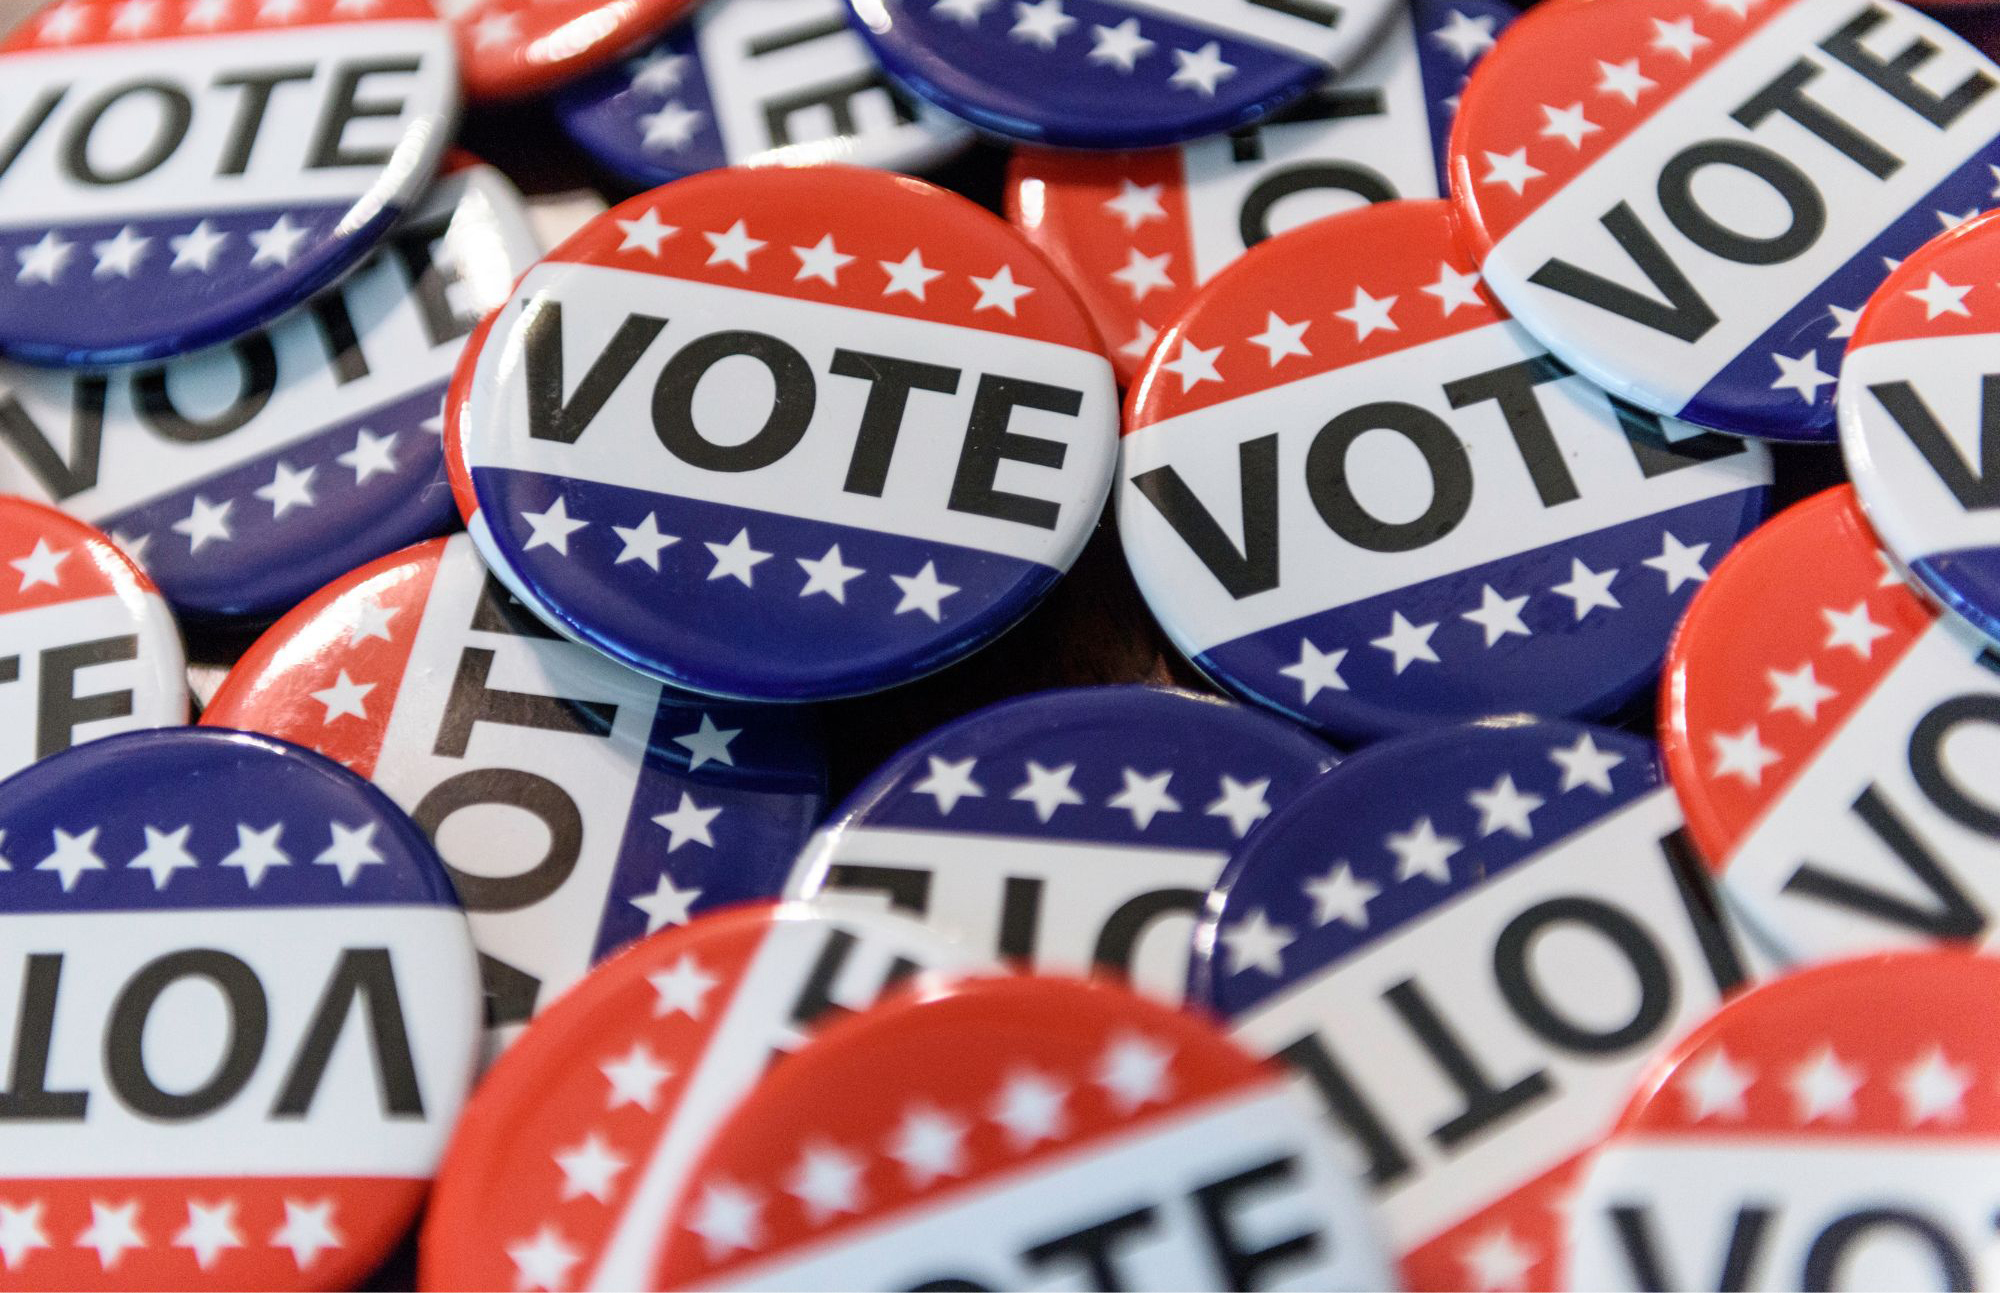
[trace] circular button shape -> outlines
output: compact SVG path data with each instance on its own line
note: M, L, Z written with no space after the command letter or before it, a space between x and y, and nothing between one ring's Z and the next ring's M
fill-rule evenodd
M2000 330L2000 224L1989 214L1960 225L1908 257L1878 288L1856 326L1838 400L1842 448L1862 506L1883 542L1926 591L1996 640L2000 639L2000 475L1989 484L1984 469L1987 390L1994 387L1994 416L2000 419L2000 375L1987 381L1988 355Z
M2000 149L2000 69L1943 25L1891 0L1863 7L1804 0L1616 0L1603 4L1567 0L1524 15L1467 87L1451 146L1451 187L1463 218L1460 232L1497 298L1568 365L1634 405L1726 431L1784 440L1834 440L1834 389L1856 313L1896 259L1988 202Z
M832 1026L781 1066L724 1121L687 1174L649 1287L1022 1288L1048 1282L1129 1289L1216 1287L1382 1288L1391 1286L1348 1158L1283 1075L1249 1057L1204 1021L1108 985L1061 979L1006 978L970 982L913 995Z
M425 0L195 0L176 6L120 0L56 0L0 41L0 137L6 140L0 188L0 352L43 365L116 364L155 360L224 341L264 324L351 269L385 234L431 179L453 128L458 105L458 72L450 34Z
M565 90L554 105L563 128L595 161L636 187L649 188L698 172L734 164L794 166L838 162L908 171L922 170L965 148L973 137L968 127L927 104L919 104L888 82L846 20L843 0L721 0L704 6L625 64L604 70Z
M180 633L167 606L143 571L102 533L55 510L16 497L0 496L0 558L9 568L0 575L0 731L0 779L74 745L125 731L185 724L189 713L186 665Z
M1333 751L1287 722L1212 697L1151 687L1128 686L1052 691L1002 702L939 729L899 753L859 787L799 859L786 892L815 902L885 903L1004 957L1046 972L1111 971L1159 998L1178 1000L1184 987L1193 925L1219 872L1257 824L1335 762Z
M1662 1047L1707 1013L1744 974L1720 928L1677 876L1674 852L1681 818L1647 741L1566 722L1498 722L1430 731L1370 746L1309 786L1252 838L1222 878L1199 936L1190 1000L1218 1012L1251 1050L1283 1058L1326 1105L1321 1116L1346 1129L1367 1168L1407 1289L1551 1288L1560 1247L1560 1202L1573 1186L1580 1158L1622 1104L1633 1080Z
M789 712L703 707L552 633L492 580L464 535L412 547L357 571L311 598L268 631L238 663L204 712L203 723L261 731L314 748L376 782L433 837L469 917L487 983L489 1039L497 1048L595 962L632 940L724 903L773 894L824 809L824 761L809 723Z
M523 277L476 357L460 438L475 498L474 536L551 624L634 668L695 692L757 700L802 701L863 693L903 683L974 651L1022 616L1071 564L1099 518L1115 455L1117 408L1112 372L1074 295L1010 227L961 199L913 179L839 166L728 170L695 177L631 200L599 217Z
M1068 275L1109 343L1121 380L1132 381L1158 334L1204 283L1264 239L1318 217L1392 198L1435 198L1443 194L1443 153L1457 96L1467 74L1516 11L1501 0L1416 0L1386 28L1364 61L1274 117L1244 131L1190 142L1177 149L1119 153L1019 149L1009 163L1006 199L1009 218Z
M419 1248L421 1288L645 1288L666 1235L661 1223L698 1151L729 1109L760 1083L773 1060L798 1046L803 1027L867 1006L921 972L975 967L968 953L906 919L866 912L821 912L792 904L734 908L652 936L596 968L538 1018L483 1080L453 1139L428 1210Z
M1924 940L1982 938L2000 898L2000 682L1983 640L1952 616L1941 616L1908 588L1862 516L1851 487L1842 486L1786 510L1726 559L1689 609L1670 656L1660 719L1665 760L1698 851L1719 877L1723 896L1777 952L1788 959L1813 960Z
M992 134L1046 145L1093 148L1150 148L1218 134L1258 120L1324 81L1359 57L1399 8L1386 0L1113 0L1040 0L1015 4L992 0L847 0L860 31L887 72L916 93Z
M467 96L476 101L496 101L548 92L628 54L691 10L697 0L441 0L439 10L454 27Z
M415 211L387 236L380 254L274 326L170 363L98 373L0 365L1 412L14 432L0 448L0 479L8 489L45 499L110 531L134 554L184 615L201 620L268 620L357 565L446 528L454 514L440 480L439 408L452 367L476 319L505 300L514 278L540 255L521 197L500 173L461 156Z
M353 1288L391 1252L416 1214L473 1076L478 1038L477 964L452 887L424 835L376 789L319 755L263 737L218 729L182 728L117 735L52 756L0 784L0 823L10 867L0 871L0 918L9 928L0 997L19 1006L10 1019L9 1151L0 1169L8 1276L41 1288Z
M1998 1279L1991 1239L1994 1169L2000 1165L2000 962L1957 950L1880 956L1810 968L1763 985L1733 1001L1683 1040L1646 1079L1590 1164L1570 1211L1570 1288L1693 1287L1725 1270L1738 1288L1982 1288Z
M1710 565L1763 515L1772 469L1765 449L1622 407L1570 372L1490 304L1451 236L1448 202L1387 202L1320 221L1260 245L1211 283L1161 337L1130 397L1117 510L1125 552L1148 604L1175 644L1219 685L1354 742L1450 720L1522 711L1547 716L1605 717L1652 684L1674 624Z

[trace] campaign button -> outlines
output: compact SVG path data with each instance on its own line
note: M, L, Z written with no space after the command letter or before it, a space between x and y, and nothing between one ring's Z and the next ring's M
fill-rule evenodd
M11 491L43 499L110 531L148 570L174 605L192 619L270 619L361 563L445 529L454 516L441 476L440 404L457 355L480 315L504 301L513 279L540 255L519 193L495 170L466 158L453 167L360 268L275 324L222 346L162 364L105 371L67 371L0 363L0 481Z
M788 904L738 906L653 935L594 969L536 1020L483 1080L455 1134L432 1197L419 1247L419 1285L425 1289L645 1289L666 1236L663 1221L699 1151L728 1111L762 1081L773 1061L798 1047L814 1026L870 1005L893 990L924 981L929 972L978 968L970 953L905 918L859 911L822 911Z
M430 183L450 136L458 108L458 71L449 31L423 0L56 0L0 41L0 277L0 353L44 365L120 364L160 359L227 340L266 323L353 268Z
M1354 69L1259 123L1169 150L1117 153L1016 149L1007 171L1008 218L1071 279L1112 348L1112 358L1122 380L1130 383L1158 334L1200 287L1252 246L1304 222L1392 197L1435 198L1444 193L1443 152L1463 80L1516 11L1502 0L1415 0Z
M1477 273L1451 240L1451 205L1434 200L1381 203L1298 228L1256 248L1214 280L1164 332L1131 392L1119 471L1118 518L1126 555L1147 602L1173 642L1218 685L1353 742L1455 719L1516 712L1558 717L1606 717L1652 684L1675 622L1714 562L1763 515L1772 467L1764 448L1622 405L1570 370L1488 301Z
M824 809L824 761L809 723L795 713L705 706L554 634L493 580L464 535L393 553L326 588L272 627L237 664L204 713L203 723L261 731L313 748L376 782L430 835L468 913L487 988L489 1040L495 1050L596 961L632 940L724 903L772 895Z
M0 558L10 569L0 570L0 733L0 778L80 743L126 731L185 724L189 713L186 665L180 633L167 606L144 572L102 533L62 513L21 498L0 495Z
M1102 982L1017 977L969 981L910 995L829 1027L779 1067L716 1129L668 1215L651 1288L1178 1288L1360 1289L1392 1286L1351 1163L1286 1079L1230 1042L1210 1023Z
M1898 258L1988 204L2000 155L2000 68L1940 23L1891 0L1615 0L1547 5L1521 19L1468 85L1450 149L1450 177L1464 241L1500 302L1569 366L1636 406L1726 431L1784 440L1834 440L1834 390L1856 313Z
M633 51L693 8L697 0L438 0L438 12L453 26L465 92L476 103L512 99L554 90Z
M862 784L800 855L786 893L818 904L862 902L899 911L1039 972L1110 972L1165 1000L1177 1001L1184 990L1194 923L1218 874L1258 824L1335 762L1334 751L1288 722L1215 698L1151 686L1064 689L1003 701L943 727L903 750Z
M249 733L186 727L113 736L44 759L0 785L0 920L9 952L0 959L0 996L11 1012L0 1030L7 1151L0 1167L0 1272L11 1287L88 1289L333 1289L354 1287L393 1250L416 1215L473 1077L478 1038L476 965L464 918L432 847L403 813L366 782L311 752Z
M1809 968L1756 988L1731 1002L1689 1035L1647 1076L1591 1161L1569 1209L1569 1289L1732 1287L1749 1291L1813 1288L1985 1288L2000 1279L1992 1233L2000 1152L2000 962L1959 950L1882 955Z
M1114 381L1089 320L1059 276L1007 225L951 193L883 171L833 167L728 169L682 180L611 209L525 274L477 352L458 435L476 509L466 519L486 552L552 625L629 666L689 690L744 699L799 701L859 694L903 683L968 654L1013 625L1069 567L1098 521L1113 469L1118 413Z
M969 146L973 134L964 124L895 86L885 77L846 20L842 0L721 0L703 7L634 57L583 80L556 97L555 110L563 129L593 160L637 187L650 188L684 176L733 164L790 166L837 162L917 172Z
M1924 246L1884 280L1857 322L1837 402L1843 453L1868 521L1900 564L1916 576L1920 589L1962 615L1994 641L2000 641L2000 372L1988 378L1989 354L2000 331L2000 224L1990 215L1975 218Z
M1351 756L1273 816L1225 872L1198 938L1190 1001L1216 1011L1252 1051L1281 1058L1366 1167L1405 1288L1440 1290L1554 1288L1562 1199L1573 1184L1581 1156L1610 1122L1642 1069L1744 977L1735 949L1679 868L1681 819L1648 742L1609 730L1562 722L1496 721L1399 737Z
M1935 940L1988 941L2000 887L2000 657L1968 627L1913 594L1867 524L1849 485L1791 507L1744 542L1691 605L1669 658L1659 727L1668 773L1688 818L1691 838L1738 914L1788 959L1807 961Z

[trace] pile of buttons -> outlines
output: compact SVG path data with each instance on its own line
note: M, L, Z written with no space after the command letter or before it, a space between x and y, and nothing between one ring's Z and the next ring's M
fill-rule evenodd
M0 716L0 1250L1 1289L2000 1289L2000 271L2000 5L1962 0L662 0L0 0Z

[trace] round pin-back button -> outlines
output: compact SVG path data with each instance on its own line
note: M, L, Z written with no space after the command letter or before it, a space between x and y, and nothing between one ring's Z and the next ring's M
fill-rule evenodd
M1133 1289L1201 1287L1382 1288L1391 1284L1353 1168L1328 1129L1280 1073L1254 1060L1205 1021L1105 983L1020 977L972 981L911 995L830 1027L775 1070L717 1129L670 1213L651 1287L1017 1288L1056 1284Z
M549 93L630 53L694 9L696 0L439 0L438 9L454 28L466 95L479 103Z
M67 365L147 362L227 340L268 322L346 272L377 244L429 183L450 136L458 105L458 71L450 33L425 0L56 0L0 41L0 276L0 353L38 363Z
M721 904L773 894L824 809L824 760L810 724L794 713L707 707L554 634L495 582L462 534L395 553L331 585L272 627L239 662L205 711L203 723L261 731L316 749L375 781L431 835L467 911L487 985L490 1040L498 1047L596 961L632 940Z
M2000 1277L1991 1240L1996 1165L2000 1165L2000 962L1957 950L1884 955L1810 968L1760 986L1728 1004L1676 1046L1646 1079L1590 1163L1570 1207L1570 1289L1692 1288L1717 1277L1745 1290L1804 1288L1981 1288Z
M723 1116L763 1079L766 1070L824 1020L864 1008L929 971L977 969L971 953L904 918L860 911L823 912L789 904L736 907L647 938L597 967L541 1015L486 1075L457 1130L431 1200L419 1247L421 1288L645 1289L665 1236L662 1223L696 1155Z
M1252 246L1315 218L1394 198L1436 198L1444 192L1444 146L1464 78L1517 11L1501 0L1416 0L1387 27L1366 58L1352 70L1261 123L1174 149L1121 153L1019 149L1009 164L1006 199L1009 218L1068 275L1107 340L1122 381L1132 381L1158 334L1200 287Z
M0 477L8 489L51 502L110 531L139 559L181 613L197 619L270 619L361 563L447 528L454 513L441 478L440 404L457 356L477 318L504 301L515 277L540 254L519 194L497 170L465 159L445 175L363 266L272 327L172 363L99 372L0 366L0 416L11 431L0 448Z
M473 1076L478 1038L478 973L464 918L429 841L380 791L319 755L260 736L217 729L183 728L112 736L47 758L0 784L0 824L9 866L0 872L0 920L12 931L0 970L0 999L19 1004L7 1021L9 1150L0 1169L0 1246L8 1281L26 1287L94 1289L350 1289L390 1254L417 1213Z
M1005 223L941 189L880 171L831 167L732 169L693 177L631 200L600 217L524 276L476 357L459 438L477 509L467 520L483 548L551 624L634 668L696 692L758 700L807 700L862 693L901 683L966 655L1011 626L1068 568L1097 522L1113 468L1118 413L1113 375L1081 306L1053 270Z
M1718 876L1723 896L1777 951L1792 959L1813 960L1931 939L1989 939L1990 913L2000 906L2000 662L1977 634L1914 594L1865 521L1850 487L1842 486L1788 509L1744 542L1691 604L1670 655L1659 720L1666 765L1699 853Z
M2000 475L1987 479L1985 442L1990 389L1996 435L2000 435L2000 374L1989 380L1985 374L2000 325L2000 225L1989 213L1959 226L1908 257L1871 298L1856 326L1837 402L1843 452L1863 509L1882 542L1927 592L1991 637L2000 642Z
M916 93L992 134L1046 145L1114 149L1168 145L1224 132L1258 120L1356 62L1398 9L1386 0L1044 0L1008 4L993 0L847 0L859 30L887 72Z
M1646 1064L1744 977L1733 947L1677 867L1681 818L1648 742L1609 730L1562 722L1497 721L1420 733L1370 746L1309 786L1250 840L1220 882L1199 935L1190 1001L1216 1010L1250 1049L1286 1060L1366 1164L1405 1288L1550 1288L1560 1244L1558 1201L1573 1184L1581 1156L1608 1125Z
M1988 202L2000 149L2000 69L1942 24L1892 0L1863 4L1794 0L1614 0L1606 5L1569 0L1526 14L1468 85L1450 145L1450 177L1464 241L1498 300L1568 365L1634 405L1725 431L1787 440L1835 439L1834 388L1856 313L1896 260Z
M843 163L903 171L923 170L968 146L973 134L964 124L890 83L846 21L843 0L723 0L706 5L633 58L581 81L557 97L555 108L564 131L600 165L638 187L649 188L692 174L733 164L784 166Z
M813 901L881 903L1039 971L1067 973L1104 969L1159 997L1177 1001L1185 985L1193 924L1222 867L1263 819L1335 763L1334 751L1288 722L1215 698L1149 686L1064 689L1006 701L949 724L903 750L859 787L799 858L786 893Z
M1677 617L1716 559L1763 515L1772 466L1764 448L1624 407L1569 370L1490 303L1451 235L1451 205L1438 200L1383 203L1316 222L1260 245L1213 281L1164 332L1130 395L1117 510L1125 552L1146 600L1174 643L1219 685L1352 741L1439 722L1517 711L1560 717L1605 717L1651 685Z
M188 690L183 645L171 612L144 572L101 532L62 513L21 498L0 495L0 588L0 748L0 778L77 744L129 730L175 726L188 722Z

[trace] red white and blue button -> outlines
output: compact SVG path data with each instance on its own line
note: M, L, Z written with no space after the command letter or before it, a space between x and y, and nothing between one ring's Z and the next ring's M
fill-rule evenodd
M1678 617L1714 562L1763 515L1772 464L1761 447L1622 406L1569 370L1489 302L1477 273L1451 239L1451 204L1438 200L1386 202L1319 221L1262 244L1216 278L1163 333L1129 399L1117 508L1126 555L1149 606L1174 643L1217 684L1352 742L1444 721L1515 712L1572 717L1606 717L1651 685Z
M1293 725L1255 710L1211 697L1153 687L1125 686L1051 691L1002 702L941 728L897 754L858 788L800 858L786 892L817 903L883 904L1037 971L1076 974L1107 971L1166 1001L1178 1000L1185 984L1194 922L1221 869L1265 818L1334 764L1334 751Z
M651 676L706 695L800 702L869 692L907 681L968 654L1015 623L1068 568L1096 524L1112 473L1118 413L1112 371L1075 296L1014 230L964 200L907 177L839 167L730 169L684 180L611 209L528 272L478 348L457 435L472 490L470 524L486 555L554 627Z
M216 729L182 728L116 735L51 756L0 785L0 921L8 928L0 998L15 1004L5 1032L9 1150L0 1170L0 1269L10 1286L89 1289L352 1288L388 1257L417 1213L474 1074L478 1038L476 965L465 922L443 868L422 833L374 787L322 757L268 738Z
M632 52L693 9L697 0L439 0L438 9L454 28L466 93L476 104L518 99L555 90Z
M37 363L70 365L145 362L225 341L273 319L353 267L421 194L440 162L458 107L458 72L450 34L425 0L55 0L0 42L0 283L0 353Z
M888 74L916 93L989 133L1054 147L1152 148L1221 133L1259 120L1356 62L1398 11L1389 0L848 0L857 28Z
M1451 183L1465 243L1498 300L1569 366L1635 406L1737 434L1822 443L1835 439L1834 391L1857 312L1893 265L1936 234L1992 203L2000 155L2000 68L1940 23L1891 0L1614 0L1544 5L1522 19L1468 86L1451 144Z

